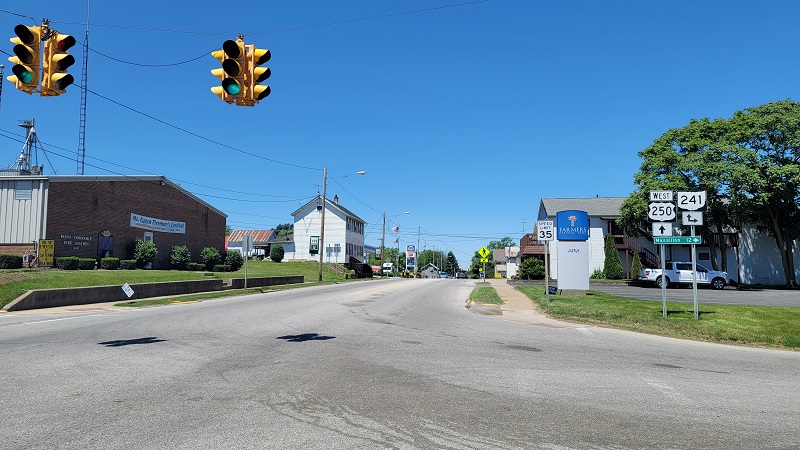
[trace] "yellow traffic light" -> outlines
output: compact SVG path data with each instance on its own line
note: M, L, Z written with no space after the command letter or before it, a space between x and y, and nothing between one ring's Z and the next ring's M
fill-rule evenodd
M259 49L251 44L249 55L250 65L249 69L250 81L250 92L248 97L254 104L270 95L272 89L267 85L258 85L263 81L267 80L271 74L271 70L267 67L258 67L271 59L271 52L266 49Z
M210 53L222 63L222 67L213 70L210 72L221 80L221 85L212 87L211 91L227 103L241 105L246 102L248 86L246 82L247 69L248 65L244 42L241 36L235 41L231 40L227 40L223 43L222 50L218 50Z
M12 48L15 55L7 59L15 65L12 68L12 76L7 77L8 80L14 83L16 88L29 94L38 89L39 85L40 57L41 27L37 26L31 27L22 24L18 24L14 29L14 33L18 36L9 40L16 45Z
M44 53L44 57L42 63L42 86L41 95L46 96L56 96L65 93L65 88L74 82L74 77L66 72L69 67L75 63L74 57L68 53L68 50L75 45L76 41L72 36L53 31L53 33L45 40Z

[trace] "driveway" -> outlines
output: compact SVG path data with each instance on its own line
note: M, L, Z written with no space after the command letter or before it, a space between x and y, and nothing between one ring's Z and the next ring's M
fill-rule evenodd
M698 287L698 299L699 303L740 305L800 307L800 291L796 290L773 289L751 290L740 290L730 287L720 290L715 290L705 287ZM662 292L659 288L647 286L629 286L625 284L591 284L589 289L624 297L658 301L662 301ZM693 302L693 291L690 285L689 287L671 287L667 289L667 301L686 302Z

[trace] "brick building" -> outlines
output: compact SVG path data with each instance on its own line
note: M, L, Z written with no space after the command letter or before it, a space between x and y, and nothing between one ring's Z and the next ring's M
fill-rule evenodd
M132 244L138 239L153 240L159 253L152 268L168 270L170 251L175 246L186 245L197 262L203 247L213 247L223 252L226 222L225 214L162 176L22 176L0 176L0 253L19 254L34 248L34 243L42 239L54 241L54 256L100 257L107 255L126 259L131 257Z

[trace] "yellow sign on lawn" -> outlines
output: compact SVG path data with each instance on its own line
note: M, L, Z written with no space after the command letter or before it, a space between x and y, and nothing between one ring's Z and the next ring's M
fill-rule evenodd
M54 260L54 240L39 240L38 263L39 267L52 267Z
M478 251L479 255L483 258L488 258L490 251L487 247L484 246Z

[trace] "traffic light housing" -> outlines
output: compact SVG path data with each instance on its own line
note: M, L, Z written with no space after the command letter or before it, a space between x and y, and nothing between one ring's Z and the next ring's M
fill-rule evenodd
M270 95L272 89L267 85L260 85L260 83L268 79L271 75L271 70L267 67L259 67L263 64L267 62L271 59L271 52L266 49L258 49L254 45L250 46L249 59L250 65L249 69L250 75L250 89L249 98L254 104Z
M12 71L13 75L6 78L14 83L16 88L31 95L39 86L40 56L41 30L40 26L29 27L23 24L19 24L13 29L17 36L9 40L16 45L12 48L15 55L7 59L14 64Z
M230 104L242 104L247 98L248 86L246 82L246 77L248 66L247 56L243 39L240 37L235 41L231 40L227 40L223 43L222 50L218 50L210 53L222 63L222 68L212 69L211 73L220 79L221 85L212 87L210 90L224 101Z
M67 69L75 63L74 57L68 53L68 50L76 44L75 38L69 35L53 32L51 36L45 40L44 52L42 64L42 86L41 95L46 96L57 96L65 93L66 87L74 83L74 77L67 73Z

